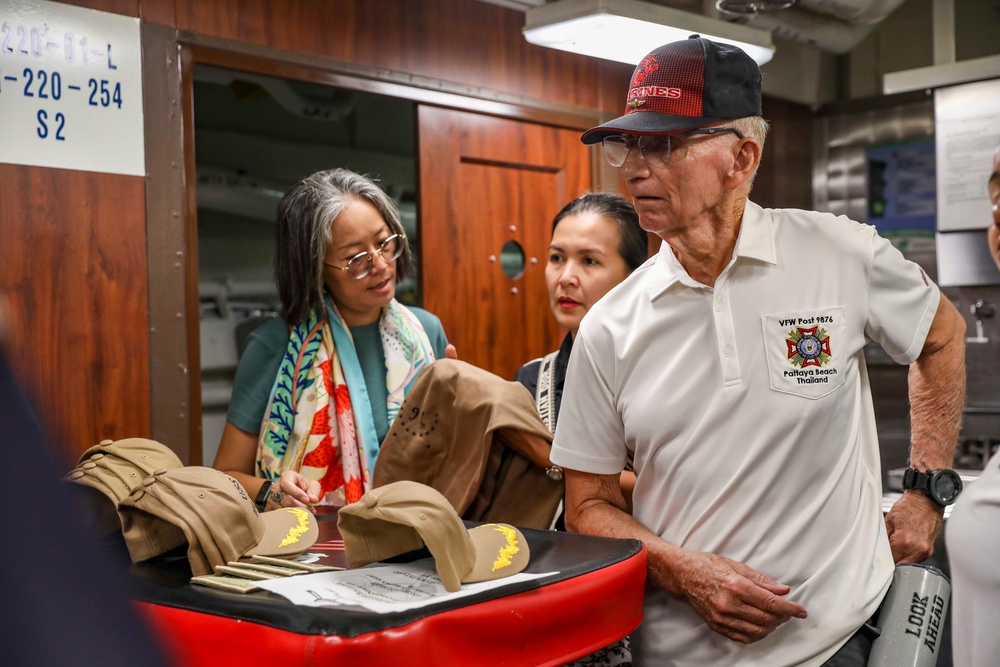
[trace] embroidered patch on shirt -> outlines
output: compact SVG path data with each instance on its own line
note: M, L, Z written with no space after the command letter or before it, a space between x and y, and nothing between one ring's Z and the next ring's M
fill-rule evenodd
M829 308L825 309L776 315L767 315L762 318L763 330L772 389L809 398L819 398L833 391L843 383L843 352L841 347L845 342L844 337L846 316L843 308Z

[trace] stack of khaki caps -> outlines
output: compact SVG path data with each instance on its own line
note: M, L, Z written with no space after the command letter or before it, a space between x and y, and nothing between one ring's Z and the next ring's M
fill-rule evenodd
M261 514L238 480L213 468L190 466L171 470L156 470L118 504L118 513L132 562L142 562L188 543L188 560L194 575L211 575L216 568L245 557L259 556L288 558L307 550L317 541L318 529L314 514L303 508L282 508Z
M77 467L67 474L66 479L79 485L80 497L88 522L103 535L121 532L121 525L117 515L117 507L145 478L156 470L181 468L183 464L174 452L159 442L143 438L129 438L116 441L106 440L86 450L79 460Z
M463 583L474 583L507 577L522 572L529 563L528 543L518 529L506 524L484 524L467 530L455 509L441 493L429 486L411 481L400 481L370 490L357 501L340 509L338 513L338 527L343 539L349 567L353 568L384 560L426 546L435 560L436 569L446 590L450 592L458 591Z
M318 537L316 518L306 509L285 508L261 514L238 480L215 469L198 466L184 466L176 454L159 442L142 438L130 438L116 441L104 441L84 452L76 468L67 474L66 479L79 485L88 520L106 535L115 532L123 536L133 562L141 562L188 544L188 559L194 575L212 575L216 567L232 566L242 558L287 559L310 548ZM316 569L284 564L298 571L312 571ZM278 561L264 566L276 567L284 561Z

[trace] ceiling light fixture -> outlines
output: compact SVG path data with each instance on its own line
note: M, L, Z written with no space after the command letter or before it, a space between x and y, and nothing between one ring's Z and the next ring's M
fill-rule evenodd
M775 49L770 32L674 9L637 0L557 0L528 10L525 14L524 37L532 44L635 65L652 50L664 44L688 38L692 34L740 47L761 66L771 59Z

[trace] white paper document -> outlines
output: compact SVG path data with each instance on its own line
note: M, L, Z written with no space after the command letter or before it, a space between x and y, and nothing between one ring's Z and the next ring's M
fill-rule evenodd
M556 573L527 574L523 573L491 581L462 585L461 589L453 593L446 591L436 571L433 559L424 559L410 563L374 566L351 570L318 573L265 581L255 582L260 588L276 593L299 605L323 607L358 606L380 613L398 612L459 598L517 583L549 576Z

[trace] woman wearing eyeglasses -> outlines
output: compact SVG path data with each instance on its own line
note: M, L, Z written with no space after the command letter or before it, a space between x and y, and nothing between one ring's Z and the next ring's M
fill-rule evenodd
M419 308L408 308L394 299L396 284L410 272L412 258L396 205L373 181L343 168L315 173L289 189L278 206L275 273L283 315L253 332L238 366L226 423L214 467L236 478L255 499L260 510L319 504L344 505L357 500L367 490L380 445L417 373L437 358L456 356L437 317Z
M515 378L535 396L539 413L550 430L554 432L565 378L566 369L576 333L584 316L596 302L644 262L648 255L648 236L639 226L637 214L632 204L619 195L607 193L585 194L570 202L555 216L545 272L551 310L556 320L568 332L559 350L521 366ZM550 476L562 474L558 468L549 468ZM562 528L560 516L557 526ZM623 483L630 488L627 478Z

